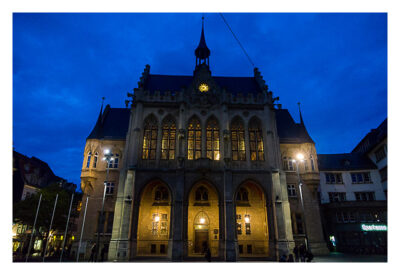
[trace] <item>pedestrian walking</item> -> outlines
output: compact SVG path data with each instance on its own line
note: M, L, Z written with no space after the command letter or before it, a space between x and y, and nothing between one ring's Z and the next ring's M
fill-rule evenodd
M289 256L287 262L294 262L294 259L293 254L289 254Z
M296 244L293 250L293 252L295 259L296 262L299 262L299 249L297 245Z
M91 253L90 257L89 262L95 262L97 257L96 258L97 254L97 245L98 244L94 243L91 249Z

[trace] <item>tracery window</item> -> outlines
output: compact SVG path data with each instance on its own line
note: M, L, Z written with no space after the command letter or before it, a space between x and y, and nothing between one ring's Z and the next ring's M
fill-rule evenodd
M98 156L98 152L95 152L93 164L93 168L96 168L97 164Z
M236 161L238 160L243 161L246 159L245 152L245 137L244 130L243 121L239 119L235 119L232 123L231 128L231 132L232 152L232 159Z
M175 159L175 149L176 131L176 127L175 123L172 118L169 118L163 122L162 127L162 136L161 155L161 159L167 160L168 159Z
M197 118L193 117L189 122L188 133L188 159L190 160L197 159L201 158L201 127L200 122Z
M90 150L87 157L87 161L86 168L89 168L90 166L91 156L92 154Z
M157 201L167 201L169 198L169 196L167 188L163 186L158 186L155 192L155 196L154 200Z
M152 116L145 120L144 125L143 147L142 155L142 159L147 159L152 160L156 159L157 136L157 130L158 130L156 117Z
M253 161L264 161L264 150L263 145L262 130L259 121L253 118L249 125L249 131L250 151L250 159Z
M219 127L217 122L215 118L213 118L208 121L206 131L206 142L207 158L214 160L218 160L220 159L219 138Z
M237 194L236 199L238 201L249 201L248 195L248 191L244 188L240 188Z
M202 186L198 188L195 193L195 200L198 201L208 201L208 190L204 187Z

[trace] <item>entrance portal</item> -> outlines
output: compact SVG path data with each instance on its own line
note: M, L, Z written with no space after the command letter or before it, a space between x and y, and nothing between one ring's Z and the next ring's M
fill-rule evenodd
M208 242L208 230L197 231L196 229L195 234L195 253L205 253L206 249L209 247Z

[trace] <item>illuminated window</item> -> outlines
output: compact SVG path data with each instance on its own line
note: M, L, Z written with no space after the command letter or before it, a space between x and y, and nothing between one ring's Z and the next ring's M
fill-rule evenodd
M143 147L142 155L142 159L146 159L153 160L156 158L157 136L158 127L157 126L157 122L154 116L151 116L145 120L144 125Z
M249 131L250 151L250 159L253 161L264 161L264 150L263 145L262 130L259 121L255 119L252 119L249 125Z
M176 127L175 123L172 118L165 119L162 125L162 136L161 155L161 159L167 160L168 159L175 159L175 149L176 131Z
M242 234L242 224L239 222L237 222L237 234L240 235Z
M208 201L208 190L204 187L202 186L198 188L195 193L195 200L198 201Z
M188 132L188 159L191 160L197 159L201 158L201 128L200 121L196 118L192 118L189 123Z
M238 118L232 122L231 127L231 131L232 153L232 159L235 161L239 160L242 161L246 160L245 143L244 125L242 120Z
M169 196L167 188L163 186L158 186L155 192L155 201L167 201L169 198Z
M206 131L206 140L207 158L214 160L219 160L220 158L219 143L219 129L217 121L213 118L208 121Z
M250 235L251 233L250 219L250 215L246 214L245 217L245 227L246 235Z
M91 156L92 154L90 150L87 157L87 161L86 168L89 168L90 166Z
M98 152L95 152L93 164L93 168L96 168L97 164L98 156Z

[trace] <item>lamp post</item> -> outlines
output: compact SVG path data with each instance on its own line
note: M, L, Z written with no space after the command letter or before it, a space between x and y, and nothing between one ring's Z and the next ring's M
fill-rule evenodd
M104 224L103 220L104 212L104 207L106 191L108 179L110 164L110 163L113 159L113 155L109 149L105 149L107 150L104 150L104 156L103 160L105 160L107 164L106 169L106 178L104 184L104 188L102 200L102 204L98 226L97 238L96 247L96 260L97 262L99 258L100 244L100 234L104 235L103 234L103 230Z
M304 207L303 193L302 189L303 183L302 183L299 171L299 163L305 161L304 155L300 153L298 153L296 157L297 158L292 161L296 163L296 165L297 173L299 186L300 196L301 205L303 217L304 227L305 238L306 244L306 249L309 250L309 243L308 239L306 221Z

